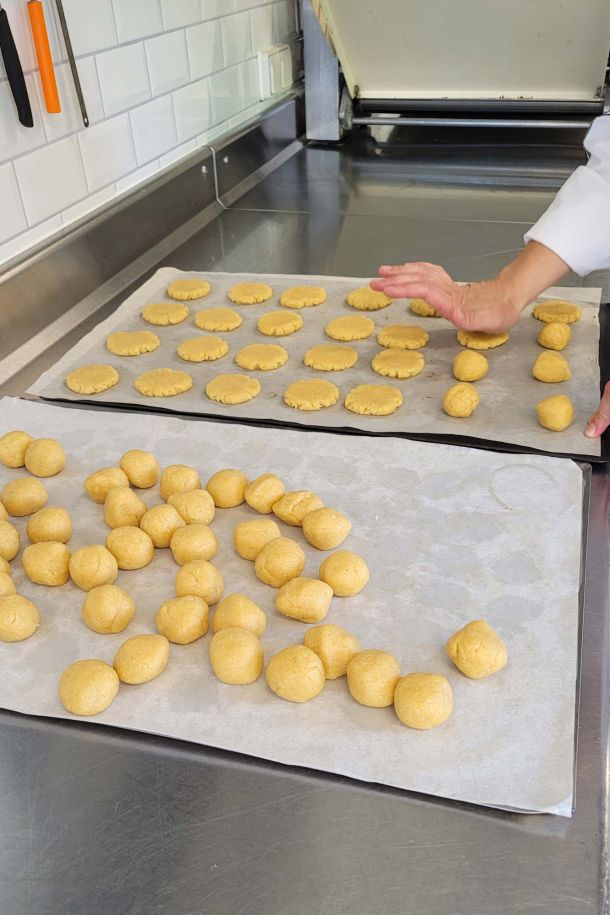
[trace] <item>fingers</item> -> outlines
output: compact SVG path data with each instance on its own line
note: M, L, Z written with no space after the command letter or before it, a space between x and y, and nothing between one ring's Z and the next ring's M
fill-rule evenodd
M394 275L414 271L420 272L425 269L434 266L426 262L408 262L397 266L384 265L378 268L379 275L390 277Z
M607 429L610 424L610 381L605 386L600 404L597 411L592 415L587 424L585 431L586 436L592 438L598 437Z

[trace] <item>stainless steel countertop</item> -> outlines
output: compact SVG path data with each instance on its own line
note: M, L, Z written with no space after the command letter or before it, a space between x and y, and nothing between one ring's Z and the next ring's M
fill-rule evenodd
M0 907L3 915L58 913L215 913L281 915L403 913L442 915L506 915L510 913L581 915L606 911L606 806L608 695L608 473L602 468L593 469L583 624L583 653L575 816L571 821L549 816L518 816L356 783L344 778L291 769L206 748L74 722L68 724L0 712ZM475 280L493 274L519 248L524 230L548 204L552 190L485 182L441 181L398 162L390 165L358 150L306 148L163 261L184 269L362 275L374 274L379 263L418 259L442 262L459 279ZM85 323L0 390L15 395L87 330ZM608 298L610 275L589 277L590 285L603 284ZM116 306L118 298L94 316L92 325Z

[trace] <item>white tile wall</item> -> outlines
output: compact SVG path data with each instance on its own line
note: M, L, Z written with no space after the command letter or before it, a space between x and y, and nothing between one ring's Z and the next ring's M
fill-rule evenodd
M168 92L185 84L191 79L185 34L181 29L148 40L145 44L147 62L151 88L153 96Z
M14 166L28 223L31 225L48 218L86 196L88 191L76 136L74 135L50 144L26 156L22 156L15 161Z
M125 175L136 168L137 164L133 137L128 114L124 113L81 132L78 136L89 191L93 192Z
M148 162L176 147L178 143L176 124L172 99L170 95L166 95L130 112L131 123L134 140L137 162L141 164Z
M6 238L24 230L28 227L21 199L13 164L10 162L0 167L0 199L2 203L0 210L0 237Z
M214 20L186 29L186 36L188 51L188 60L193 79L198 79L223 68L225 64L221 26L220 20Z
M134 43L99 54L96 60L99 83L106 116L110 116L138 105L151 97L144 44Z
M112 0L113 5L119 42L129 42L147 36L160 33L163 29L160 4L159 0Z

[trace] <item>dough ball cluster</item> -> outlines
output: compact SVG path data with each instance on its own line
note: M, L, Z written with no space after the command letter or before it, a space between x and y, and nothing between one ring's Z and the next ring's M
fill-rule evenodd
M316 653L323 664L326 679L333 680L345 676L349 662L361 649L357 638L344 629L334 624L322 624L308 629L303 640L304 645Z
M119 467L107 467L93 473L86 478L84 482L84 487L90 499L97 504L104 504L111 489L118 487L125 487L129 486L129 479L124 470Z
M305 490L287 492L273 504L272 511L281 521L291 526L302 527L305 516L309 512L325 507L322 499L313 492Z

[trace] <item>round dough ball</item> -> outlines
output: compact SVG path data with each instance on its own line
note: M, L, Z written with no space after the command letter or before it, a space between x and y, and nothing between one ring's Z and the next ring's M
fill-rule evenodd
M112 584L118 576L118 567L116 559L110 551L101 545L90 545L81 548L73 553L69 561L69 573L75 585L85 591L89 591L94 588L106 584Z
M92 589L87 595L82 607L81 616L85 624L93 631L100 634L113 634L123 631L133 619L136 609L134 601L128 593L118 586L111 584L107 584Z
M574 419L574 408L572 402L568 396L564 395L556 395L549 398L539 401L536 408L539 424L543 427L552 431L562 431L570 426Z
M371 362L371 367L375 373L385 377L404 379L413 377L422 372L425 365L425 357L418 351L407 351L403 349L390 348L377 353Z
M1 555L0 556L0 571L3 572L10 574L10 570L11 571L9 562Z
M308 542L317 549L324 551L334 549L342 543L351 531L352 525L348 518L342 513L331 508L324 507L307 513L303 520L303 533Z
M487 359L482 353L472 350L467 349L462 351L454 358L452 366L453 375L458 381L465 382L472 382L480 380L488 374L489 368L489 364Z
M22 558L23 567L24 571L30 580L37 584L55 587L65 584L69 579L69 564L71 553L64 543L54 542L42 542L31 544L25 548Z
M324 503L317 495L310 491L293 491L285 493L273 506L272 511L283 522L291 526L302 526L305 515L310 512L324 507Z
M280 297L280 304L285 307L298 309L322 304L326 299L326 291L322 286L308 285L302 286L291 287L283 291Z
M33 440L32 436L25 432L17 430L4 434L0 439L0 462L8 467L16 469L24 466L25 462L25 453L29 445Z
M129 484L136 488L146 489L151 487L157 483L160 473L160 468L157 460L153 454L143 450L133 449L124 453L119 462L119 466L127 476Z
M412 313L422 317L440 317L435 308L429 304L426 300L420 298L416 298L411 300L409 307L409 309Z
M164 671L169 660L169 642L165 636L158 634L144 634L131 637L121 644L114 658L113 666L121 681L130 684L140 684L148 682L154 679Z
M307 630L304 637L304 645L316 653L322 662L327 680L334 680L345 675L349 661L360 651L360 645L358 639L341 627L331 624L324 624L319 626L315 626Z
M32 636L40 624L40 615L37 606L21 595L14 594L0 597L0 641L9 642L22 641Z
M504 344L509 340L509 335L506 333L490 334L482 332L473 331L459 330L457 334L458 343L471 349L480 350L492 349Z
M8 520L8 513L2 502L0 500L0 521L4 521Z
M183 322L188 317L190 310L188 306L174 302L172 303L156 303L145 306L141 313L142 318L147 322L154 325L161 326L175 325Z
M5 597L16 593L16 588L9 573L5 571L0 571L0 597Z
M276 369L286 364L288 357L287 351L282 347L276 344L250 344L238 351L234 360L238 366L247 370L253 370L268 371Z
M338 551L325 559L322 563L319 570L320 579L330 586L335 596L342 597L352 596L358 593L365 587L369 580L370 574L366 563L362 557L350 551Z
M115 558L119 569L126 570L135 570L140 569L148 565L154 557L154 544L148 533L136 526L123 526L111 530L105 541L105 545Z
M582 312L580 308L573 303L561 300L550 300L536 305L533 312L534 317L545 323L560 322L566 324L574 323L580 320Z
M260 580L274 588L280 588L290 580L299 576L305 567L305 555L299 544L289 538L279 537L267 544L258 555L255 561L255 573Z
M90 395L103 392L116 385L120 379L119 373L113 366L106 364L90 364L79 367L68 374L65 380L67 388L76 393Z
M202 488L185 492L175 493L168 498L168 504L172 505L179 513L187 525L198 523L206 525L209 525L215 516L215 508L214 501L208 491Z
M160 346L160 339L157 334L151 331L127 331L123 332L117 332L110 334L106 340L106 347L108 351L116 355L123 356L135 356L154 351Z
M248 630L259 638L264 634L267 623L267 618L265 613L255 602L245 595L237 593L226 596L217 606L212 621L212 626L214 633L229 628L239 628Z
M72 535L72 520L68 511L59 507L46 507L33 514L29 520L26 530L31 543L52 541L62 543L69 541Z
M540 345L550 350L561 351L566 347L571 337L571 329L569 325L559 322L552 322L543 326L538 334L537 341Z
M497 632L484 620L476 620L469 623L450 637L445 646L445 650L449 658L461 672L471 679L480 679L488 676L500 670L508 663L508 652L505 644Z
M347 304L358 310L371 311L378 310L386 307L391 304L394 300L382 292L372 290L369 286L357 288L351 291L346 298Z
M366 339L374 333L375 325L371 319L362 315L348 315L331 320L326 326L325 331L326 335L332 339L345 342L349 342Z
M394 705L396 713L400 721L407 726L421 730L426 730L439 726L449 718L452 712L453 700L451 687L447 679L442 675L426 673L413 673L400 678L396 686L394 697Z
M285 493L285 486L281 479L271 473L265 473L253 480L246 486L244 494L246 503L257 512L265 514L271 513L273 506Z
M262 672L264 658L263 649L259 640L250 630L239 628L226 628L216 633L211 640L209 650L210 662L214 673L219 680L225 683L233 685L244 685L256 681Z
M255 378L240 374L230 373L217 376L206 384L205 391L207 397L211 400L228 405L236 405L250 401L260 394L261 388L260 382Z
M358 362L358 353L354 348L346 345L328 344L317 344L306 351L304 358L304 364L317 371L342 371L352 367Z
M197 559L210 560L218 551L218 544L216 536L208 525L195 523L175 530L170 541L170 548L175 561L180 565Z
M146 504L128 487L116 487L109 492L104 505L104 521L111 528L116 528L124 526L138 526L147 510Z
M140 528L148 534L156 548L163 549L168 548L175 530L184 526L185 522L178 512L171 504L161 504L152 507L143 516L140 522Z
M303 320L299 314L293 313L292 314L281 311L274 311L261 316L257 323L257 328L260 333L269 336L285 336L290 335L300 330L303 326Z
M401 391L395 387L383 385L359 385L349 391L345 398L345 407L352 412L360 415L383 416L390 415L402 406L404 399Z
M384 347L411 350L415 350L426 346L429 340L429 336L428 332L418 326L396 324L394 325L389 325L381 329L377 335L377 342Z
M184 393L193 387L193 378L185 372L169 368L158 368L143 373L136 378L133 384L135 389L145 397L169 397Z
M307 623L319 622L327 616L333 596L332 588L324 582L314 579L302 577L292 579L280 588L275 599L276 609L284 616Z
M58 474L66 465L66 454L60 443L50 437L32 441L28 446L25 453L25 466L29 473L35 476L44 478Z
M162 604L155 616L155 623L157 630L171 642L178 644L188 644L202 637L207 633L209 626L209 607L202 598L192 595L186 595L169 600Z
M572 376L570 368L566 359L557 352L550 351L546 351L539 354L534 363L532 370L533 377L540 381L547 383L557 383L569 380Z
M384 708L392 705L394 700L394 691L400 676L400 668L396 659L389 653L381 650L369 649L358 653L352 657L347 666L347 680L350 693L354 699L363 705L378 708Z
M167 293L168 297L181 301L186 301L195 300L207 296L211 290L211 285L207 280L200 278L181 278L171 282L167 288Z
M129 480L126 473L120 467L108 467L93 473L86 478L84 482L84 487L91 500L97 504L104 504L110 490L116 487L125 487L129 485Z
M271 298L273 294L272 288L268 284L253 282L242 282L233 285L229 290L227 295L230 300L236 304L244 305L251 304L256 304L264 302Z
M201 488L201 483L197 469L181 464L169 466L163 470L160 480L160 491L161 497L164 501L168 500L170 496L180 492L187 492Z
M214 332L227 332L237 329L243 322L242 317L232 309L228 307L214 307L200 310L195 314L194 321L195 325L203 330Z
M21 517L35 513L45 506L48 500L47 490L39 480L27 477L14 480L6 485L0 493L3 504L10 515L17 517Z
M269 663L266 670L266 678L269 688L281 698L289 701L301 703L312 699L321 692L325 684L325 673L323 663L315 652L303 645L294 645L283 649L274 656Z
M444 395L443 404L444 412L451 417L464 418L470 416L475 410L479 403L480 399L477 389L472 385L468 383L458 383L450 388Z
M208 561L204 560L194 560L187 563L178 571L175 581L175 588L177 597L192 595L202 598L209 607L217 603L222 596L224 589L223 577L218 568Z
M245 491L249 482L247 477L242 471L235 469L226 469L214 473L206 483L206 489L211 496L217 508L233 508L245 502Z
M257 519L239 523L235 528L233 534L233 540L236 551L242 558L254 562L262 549L271 541L281 537L281 530L275 521L270 519Z
M294 382L288 385L284 392L283 399L286 405L302 411L316 411L334 405L339 399L339 388L334 384L325 380L313 379L307 379Z
M12 523L5 521L0 521L0 556L9 563L17 554L20 547L20 538L19 533Z
M186 362L199 363L210 361L215 361L225 356L229 350L229 346L227 342L221 338L208 336L206 337L198 336L181 342L177 348L177 355Z
M77 660L64 670L59 680L59 693L60 699L66 710L76 715L83 716L89 716L97 714L108 708L118 693L119 687L119 678L115 670L107 664L99 660L93 659Z

